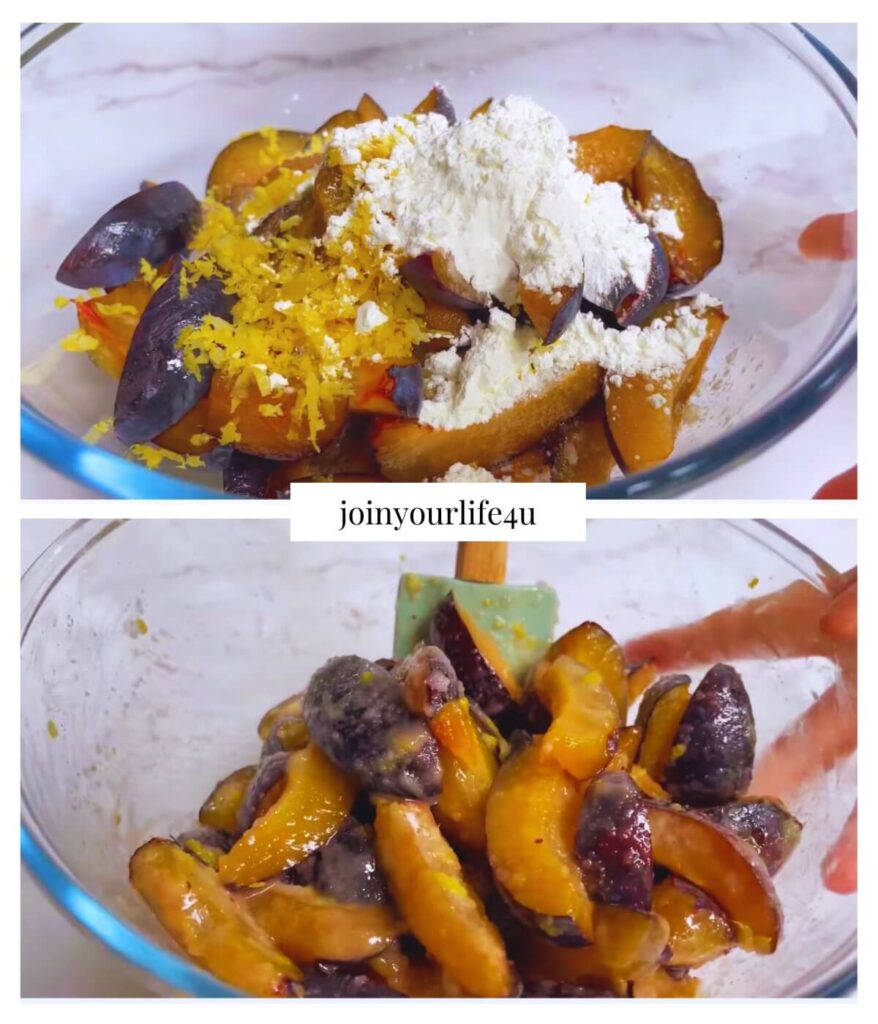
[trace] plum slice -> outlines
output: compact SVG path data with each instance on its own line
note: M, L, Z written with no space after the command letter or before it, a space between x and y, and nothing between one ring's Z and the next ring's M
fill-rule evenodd
M621 721L617 705L612 694L603 683L600 673L586 668L572 658L562 655L551 662L540 665L534 674L533 685L535 693L551 713L552 719L540 745L544 756L553 760L578 780L588 779L604 768L613 752L617 731Z
M423 400L423 367L417 363L406 365L386 365L370 362L361 363L354 372L356 391L350 402L351 411L379 415L389 415L417 419Z
M449 124L453 124L457 121L453 104L442 86L437 83L433 86L428 94L417 105L413 110L413 114L422 114L435 113L445 117Z
M624 183L629 180L651 137L651 131L624 128L614 125L608 125L602 128L572 137L571 141L574 146L574 162L578 170L588 174L598 183L609 181Z
M130 880L166 930L190 956L222 981L251 995L283 997L301 994L301 973L295 964L275 947L270 937L240 906L222 884L215 871L170 840L152 839L136 851L130 861Z
M748 789L752 775L756 741L755 721L749 697L740 676L730 665L716 664L705 676L690 699L677 731L663 784L674 799L683 804L699 806L710 806L726 803L743 795Z
M616 748L605 770L609 772L629 772L635 760L642 738L642 730L637 726L627 726L619 730Z
M304 692L299 692L281 701L264 713L257 727L259 738L264 742L268 737L274 725L278 719L293 716L299 716L303 715Z
M563 286L550 295L520 286L519 297L525 313L545 345L550 345L561 337L580 311L583 295L583 282L576 286Z
M223 468L223 489L225 493L252 498L270 498L269 482L278 465L277 461L233 450L226 464Z
M749 844L705 815L673 806L654 803L648 806L654 862L707 893L722 909L735 927L737 943L745 949L762 954L773 953L782 930L782 910L770 877L762 861Z
M361 122L367 122L371 120L377 120L382 121L386 120L387 116L384 110L370 94L364 92L356 108L356 112Z
M453 309L483 314L490 302L490 298L477 292L454 270L450 259L437 252L421 254L406 261L399 268L400 276L423 298Z
M627 682L623 650L609 632L595 622L586 621L568 631L554 642L547 656L549 661L562 655L569 656L586 668L599 673L603 684L613 696L619 711L620 719L624 721L627 714Z
M486 821L488 858L498 885L530 925L536 927L548 938L563 944L584 944L593 935L593 907L585 888L573 850L574 838L581 799L577 782L553 760L545 756L539 738L512 753L501 767L488 798Z
M714 900L705 893L679 878L669 876L653 889L652 909L667 921L670 927L668 966L696 968L728 952L735 945L735 931L727 916Z
M634 998L697 998L700 984L698 979L686 974L678 975L663 967L659 967L652 973L633 982L630 995Z
M552 462L552 478L562 482L583 482L590 486L596 486L609 481L616 464L607 429L602 402L598 401L589 404L584 411L563 425L559 433Z
M225 293L223 282L217 277L202 278L188 286L185 295L181 295L182 262L178 257L166 282L154 293L135 330L126 358L117 390L114 412L115 435L126 445L149 441L178 421L197 404L210 388L212 368L209 363L200 367L200 376L185 368L177 343L183 329L198 326L207 314L229 321L236 298Z
M467 696L473 700L492 718L502 717L513 711L521 696L520 689L504 660L493 638L483 630L450 592L437 607L429 627L429 641L445 653L462 683Z
M630 282L615 296L612 311L618 324L622 328L634 325L640 325L650 317L665 299L668 291L670 277L669 262L661 243L655 233L650 230L649 239L652 246L652 255L646 282L642 289L638 289Z
M206 191L218 201L236 208L244 202L255 186L273 170L288 160L300 157L308 151L312 144L312 134L288 130L278 130L274 132L255 132L239 137L228 144L216 157L208 175Z
M119 202L93 224L64 259L56 274L56 279L62 284L81 289L95 287L111 289L132 281L140 274L142 260L155 268L185 248L199 223L202 208L195 197L182 183L171 181L142 190Z
M91 360L97 367L115 379L120 377L131 341L140 318L153 295L153 288L142 279L135 279L129 283L113 289L103 296L76 302L78 327L98 341L98 347L88 353ZM119 311L111 315L104 311L109 307L116 307Z
M723 227L717 204L705 191L692 164L665 147L656 138L651 138L634 170L633 193L642 208L655 210L669 208L674 212L683 237L679 239L663 237L670 264L672 281L675 285L692 286L700 281L720 262L723 251Z
M637 755L637 762L658 784L663 781L666 768L669 762L679 726L690 700L689 689L691 679L685 675L672 675L659 680L645 692L636 719L636 724L642 731L642 740Z
M431 735L424 718L413 713L406 704L402 685L393 673L376 663L354 656L342 656L330 660L312 676L305 695L304 715L312 739L334 763L358 781L370 793L433 801L440 793L442 776L436 741Z
M236 770L218 782L200 808L198 818L201 825L221 830L230 834L237 833L237 820L238 811L245 797L250 784L257 772L257 767L253 765Z
M575 848L589 896L596 904L615 905L641 911L649 911L653 882L650 826L644 798L626 772L604 772L591 782L586 792L579 818Z
M787 861L799 843L803 826L786 808L780 800L758 797L750 797L717 807L705 808L704 813L752 845L764 862L770 874L774 875Z
M442 966L468 996L501 997L512 995L514 980L501 937L486 915L482 904L466 883L457 857L442 835L429 807L424 802L377 800L375 824L379 861L388 878L394 900L413 934Z

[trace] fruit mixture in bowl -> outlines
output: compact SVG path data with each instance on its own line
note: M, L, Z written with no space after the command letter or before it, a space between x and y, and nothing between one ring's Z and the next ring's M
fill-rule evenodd
M197 827L172 838L151 838L130 860L130 880L169 934L194 960L227 984L255 996L691 997L698 993L697 969L734 949L769 956L781 938L782 912L772 878L795 850L803 826L777 801L749 793L756 743L754 716L742 678L729 664L714 664L697 685L685 674L659 678L652 663L627 667L621 648L604 628L587 621L552 642L519 676L492 637L463 610L452 590L433 611L424 641L404 658L371 661L352 655L332 658L313 674L306 688L268 711L259 724L261 751L254 764L238 768L218 783L200 808Z
M293 481L483 479L605 482L613 473L642 471L670 457L681 421L727 316L718 300L695 288L722 257L722 221L692 166L645 130L608 126L571 138L556 117L528 98L488 100L462 121L439 85L409 115L389 118L369 95L313 132L263 129L231 141L212 165L203 202L179 182L147 183L100 218L74 247L56 274L60 283L89 292L74 299L79 327L61 343L84 353L118 381L114 412L90 431L92 441L111 433L145 464L221 468L227 492L258 497L281 496Z

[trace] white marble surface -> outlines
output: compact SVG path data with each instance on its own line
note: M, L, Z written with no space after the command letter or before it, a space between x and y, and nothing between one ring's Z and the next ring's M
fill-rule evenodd
M107 195L122 195L144 176L178 176L194 185L202 180L212 155L228 137L259 122L314 124L366 87L391 109L404 109L441 77L464 111L491 93L527 92L557 112L573 131L613 121L650 125L668 144L693 158L708 188L721 199L727 234L726 256L708 286L727 303L732 316L714 356L702 416L682 433L677 451L690 451L769 406L818 358L854 291L854 265L808 263L798 257L795 242L802 227L821 213L855 206L855 154L851 136L822 87L765 38L736 26L478 26L336 26L187 26L114 29L111 45L95 27L78 29L26 68L23 91L23 351L26 362L51 347L71 316L52 309L52 268L86 223L105 208ZM825 408L776 447L691 493L697 497L806 498L827 478L856 462L856 385L850 380ZM53 379L28 394L51 418L80 434L108 413L113 387L82 356L64 355ZM28 497L84 496L87 492L24 457L23 492ZM856 38L852 26L817 27L843 59L856 68ZM59 189L57 167L64 165L64 187Z

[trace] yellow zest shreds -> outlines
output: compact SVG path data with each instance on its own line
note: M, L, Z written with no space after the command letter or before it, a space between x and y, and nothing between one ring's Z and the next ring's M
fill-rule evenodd
M157 271L145 258L141 258L139 268L140 277L148 284L152 284L155 282L157 275Z
M104 289L96 287L91 287L87 289L87 293L91 299L99 298L105 295Z
M212 435L207 433L196 433L191 436L189 440L192 445L196 447L200 447L210 443L214 439Z
M55 297L53 303L55 308L62 309L69 305L75 301L73 298L60 295Z
M283 410L281 406L268 403L263 403L258 405L258 411L261 416L268 418L278 417L283 414Z
M108 304L96 302L95 307L98 312L103 315L109 317L128 315L138 317L140 316L140 311L134 306L122 303L112 303Z
M80 328L77 328L60 341L60 346L62 350L70 352L85 352L92 351L98 348L99 343L97 339Z
M283 391L288 396L279 415L275 403L263 402L257 412L267 417L289 415L292 435L304 414L314 444L330 405L354 393L354 370L377 354L387 363L409 360L416 345L427 339L423 302L416 292L396 275L387 273L388 253L368 244L372 214L363 202L350 212L343 231L331 239L298 238L288 233L265 239L249 233L254 220L285 204L310 182L309 173L282 170L272 181L258 188L239 212L208 198L204 203L202 223L190 247L200 255L184 263L188 283L210 276L222 276L227 293L237 296L231 323L209 315L198 325L182 332L178 342L186 369L197 377L208 362L228 380L232 397L231 419L254 385L262 399ZM366 301L373 301L388 319L369 333L356 333L357 310ZM375 146L390 149L390 143L376 139Z
M143 462L148 469L158 469L166 460L173 463L180 469L201 468L205 465L201 456L183 455L158 446L142 444L134 444L129 448L128 453L131 457Z
M113 428L113 418L109 417L96 423L83 435L82 439L85 443L94 445Z
M233 421L230 421L221 428L219 439L220 445L229 445L241 441L241 436L236 425Z

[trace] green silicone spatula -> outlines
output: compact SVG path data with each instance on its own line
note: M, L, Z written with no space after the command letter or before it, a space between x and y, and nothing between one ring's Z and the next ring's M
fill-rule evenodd
M418 643L427 640L430 623L438 605L452 592L456 601L495 642L513 676L520 681L548 649L557 619L558 603L554 589L545 585L510 585L505 583L508 548L506 542L459 542L454 578L407 573L401 577L397 595L394 644L394 657L399 659L410 653Z

